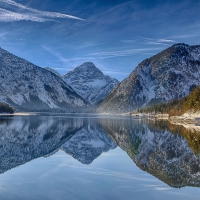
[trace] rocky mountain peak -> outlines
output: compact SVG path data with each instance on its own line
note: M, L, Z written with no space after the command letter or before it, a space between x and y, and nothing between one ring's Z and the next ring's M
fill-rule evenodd
M71 78L70 76L74 76L75 74L79 76L79 78L83 78L83 79L87 78L88 80L88 78L95 79L93 78L104 76L104 74L91 62L86 62L81 65L77 67L73 70L69 72L63 76L65 80L66 79L70 77Z
M101 71L91 62L86 62L84 63L78 67L77 68L85 69L96 70Z
M94 105L98 103L103 100L118 83L119 82L115 79L114 79L107 75L104 75L103 72L98 69L94 64L90 62L87 62L77 67L73 70L64 75L63 74L63 78L67 84L73 88L76 92L78 94L83 97L83 98L89 102Z

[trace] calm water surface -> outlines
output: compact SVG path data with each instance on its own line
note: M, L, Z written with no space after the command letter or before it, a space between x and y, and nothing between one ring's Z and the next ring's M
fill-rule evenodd
M157 122L136 119L128 117L113 117L73 115L55 116L2 117L0 117L0 199L22 200L26 199L61 200L65 199L76 200L109 200L114 199L118 200L147 199L151 200L170 199L199 199L200 195L200 132L193 127L187 128L183 126L176 126L163 121Z

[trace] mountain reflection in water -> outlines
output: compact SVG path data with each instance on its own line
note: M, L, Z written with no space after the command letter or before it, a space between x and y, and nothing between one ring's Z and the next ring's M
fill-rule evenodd
M187 186L200 187L200 132L198 128L186 128L183 126L177 126L165 121L159 121L155 122L143 120L139 120L127 117L116 118L104 117L79 117L73 116L40 116L0 118L0 173L3 173L10 169L26 163L36 158L44 156L50 156L59 150L62 150L83 164L90 164L103 153L115 148L118 146L125 151L137 166L143 170L158 178L172 187L178 188Z

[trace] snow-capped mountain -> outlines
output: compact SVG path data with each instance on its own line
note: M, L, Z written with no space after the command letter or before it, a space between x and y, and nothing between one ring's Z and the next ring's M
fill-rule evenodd
M81 97L69 86L61 78L50 71L39 67L0 48L0 102L4 102L9 104L20 110L37 111L55 109L62 109L67 111L79 108L87 107L88 103Z
M136 121L124 119L112 120L102 119L101 123L102 127L110 136L117 145L124 150L138 167L143 170L151 174L167 184L172 187L178 188L187 186L200 187L200 155L193 151L188 144L188 140L182 136L182 132L179 131L179 134L175 133L171 133L170 129L171 130L180 130L180 128L170 124L164 123L162 125L162 122L153 124L146 121ZM197 145L197 138L193 137L194 133L187 137L191 140L189 144Z
M170 100L180 98L188 95L191 90L196 86L200 84L200 45L196 46L191 46L184 44L176 44L154 56L141 62L129 76L116 87L114 89L103 101L98 109L98 112L117 113L128 112L137 108L163 101L163 102L167 102Z
M117 146L108 135L101 127L94 123L89 123L85 126L74 135L62 146L62 148L66 153L71 155L74 158L80 162L84 164L89 164L91 163L104 152L106 152L117 147Z
M119 82L118 80L114 79L107 75L104 75L94 64L90 62L85 63L64 75L63 74L63 78L67 84L71 86L77 93L78 94L93 105L98 103L102 101L113 89Z

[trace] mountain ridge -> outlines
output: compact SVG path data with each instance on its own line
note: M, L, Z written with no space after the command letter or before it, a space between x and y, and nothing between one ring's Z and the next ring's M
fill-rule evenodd
M61 109L64 110L68 110L86 107L90 105L81 97L69 86L59 77L54 73L41 67L37 66L30 62L11 53L1 48L0 49L0 65L1 69L0 84L0 95L1 93L0 101L14 106L17 110L30 111L53 110L53 109L57 110Z
M181 98L189 94L193 87L199 84L200 70L200 45L189 46L183 43L179 43L174 45L155 55L142 61L132 72L130 75L114 88L111 92L103 101L97 110L98 112L102 113L117 113L128 112L135 109L160 102L167 102L173 99Z

